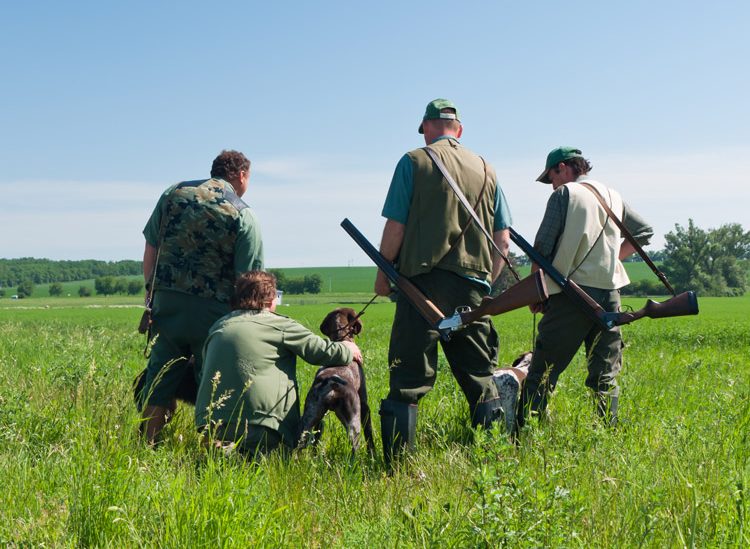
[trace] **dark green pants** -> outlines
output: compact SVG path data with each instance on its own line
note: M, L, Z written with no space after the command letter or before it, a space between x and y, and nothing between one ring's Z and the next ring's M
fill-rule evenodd
M209 330L213 323L229 311L229 305L212 300L178 292L160 290L155 293L153 312L153 337L158 336L152 348L148 363L144 391L149 405L168 407L185 375L196 375L196 382L202 366L202 349ZM194 369L188 365L188 360L193 355L195 359Z
M275 450L286 455L292 450L284 444L280 433L276 430L260 425L239 424L231 423L225 426L221 426L209 434L213 439L224 443L231 442L238 442L237 451L249 459L255 459L272 454Z
M520 425L529 408L533 411L542 411L546 408L548 394L554 390L560 376L567 367L582 344L585 344L588 372L585 385L600 396L615 397L620 396L616 378L620 371L622 362L622 341L620 328L616 327L605 331L600 328L574 303L564 294L560 293L550 297L542 319L539 324L533 359L525 382L519 409ZM620 291L583 287L585 291L608 312L620 311Z
M399 295L391 335L389 353L390 385L389 399L409 403L415 403L434 387L437 373L439 335L437 331L432 329L403 295ZM477 402L497 397L497 390L492 377L493 370L497 363L499 340L490 318L486 317L455 333L449 342L440 342L453 374L466 397L473 415ZM466 305L476 307L488 292L482 286L450 272L436 269L428 273L414 277L410 280L447 316L451 315L456 307Z

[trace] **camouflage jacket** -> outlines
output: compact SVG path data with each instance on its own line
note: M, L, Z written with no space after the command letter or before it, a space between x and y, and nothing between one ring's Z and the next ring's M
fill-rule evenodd
M231 296L235 279L239 272L263 268L262 243L256 221L249 208L236 194L230 183L220 179L185 181L168 189L161 197L144 231L147 242L159 249L155 288L177 291L228 303Z

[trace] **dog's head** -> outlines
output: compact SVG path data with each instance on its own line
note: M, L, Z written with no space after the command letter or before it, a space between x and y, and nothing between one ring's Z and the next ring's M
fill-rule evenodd
M533 352L525 352L518 356L513 362L511 366L520 370L527 374L533 357Z
M359 334L362 329L362 324L355 311L350 308L340 308L332 311L325 317L320 326L320 331L334 341L351 340L353 336Z

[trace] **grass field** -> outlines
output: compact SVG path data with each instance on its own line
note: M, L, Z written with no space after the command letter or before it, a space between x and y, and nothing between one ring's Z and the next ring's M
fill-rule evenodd
M351 462L343 429L330 417L320 451L251 465L239 459L207 455L198 449L190 407L181 407L163 446L155 451L145 448L136 435L139 420L132 404L130 382L143 365L143 338L134 332L140 313L132 298L40 299L0 302L0 461L4 481L0 496L0 545L39 547L246 547L250 546L365 547L749 547L750 439L750 298L702 298L700 316L642 321L624 328L626 344L620 428L608 431L598 424L584 389L585 366L581 355L569 366L550 405L552 416L548 424L531 423L517 448L500 435L474 434L468 426L468 408L442 357L436 388L419 404L418 451L392 476L387 475L379 453L373 460L363 453ZM371 402L375 410L387 391L387 348L393 304L380 301L367 310L359 343L364 353ZM532 316L524 310L495 318L502 343L500 360L506 364L532 344ZM332 303L287 306L282 311L315 330ZM308 389L314 369L301 363L298 370L302 392ZM364 303L371 295L349 294L347 301ZM626 300L638 309L644 299ZM374 418L379 445L379 417Z

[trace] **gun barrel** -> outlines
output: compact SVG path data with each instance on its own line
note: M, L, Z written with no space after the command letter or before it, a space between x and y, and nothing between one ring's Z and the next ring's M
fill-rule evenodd
M386 275L394 284L400 278L400 274L396 270L391 263L386 260L379 252L355 226L351 222L348 218L345 218L340 225L370 258Z
M508 227L510 239L535 263L538 264L553 281L561 287L565 287L569 281L556 269L527 241L511 227Z
M406 277L402 277L389 261L385 259L382 255L346 217L341 223L341 227L348 233L359 246L384 273L391 282L395 284L407 299L417 310L429 325L440 331L441 337L446 340L450 338L449 330L440 329L439 324L445 319L445 315Z

